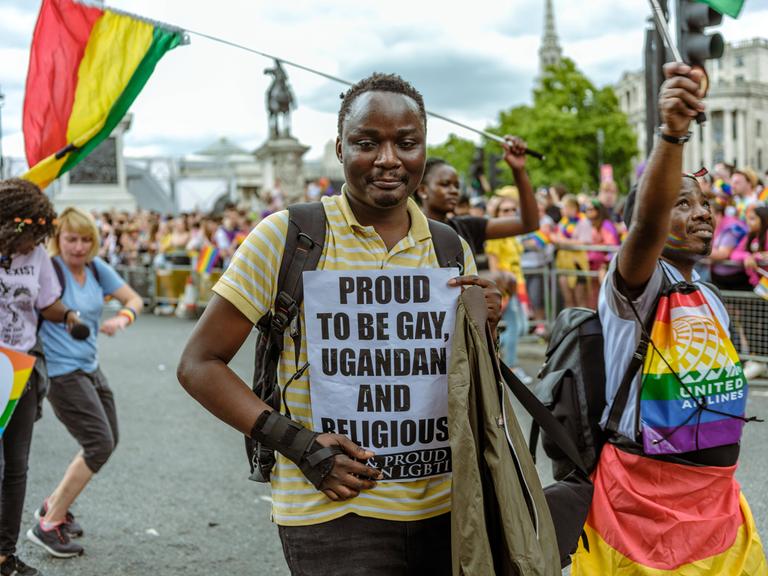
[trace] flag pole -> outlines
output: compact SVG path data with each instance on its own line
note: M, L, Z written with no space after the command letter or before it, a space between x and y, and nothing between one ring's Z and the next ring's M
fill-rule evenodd
M268 53L216 36L151 19L126 11L107 6L95 0L74 0L81 4L94 7L139 20L171 30L183 33L183 44L189 44L189 34L203 38L270 59L348 86L353 86L352 82L307 66L294 62L272 54ZM504 138L486 131L478 129L429 110L425 110L427 115L442 120L475 133L487 139L503 145L507 143ZM547 158L544 154L526 147L525 154L543 161Z

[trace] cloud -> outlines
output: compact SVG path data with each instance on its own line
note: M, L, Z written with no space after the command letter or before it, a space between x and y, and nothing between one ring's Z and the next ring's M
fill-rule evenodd
M374 72L395 72L413 84L424 96L427 108L440 113L471 112L475 115L493 115L500 109L526 101L529 97L531 85L531 75L529 70L522 70L513 64L488 55L456 52L436 49L416 50L420 57L414 58L411 50L377 54L375 58L357 63L352 67L343 69L345 77L358 80ZM305 98L304 104L320 111L337 113L340 104L339 93L345 87L327 82Z
M222 0L215 4L182 0L108 0L115 7L216 36L354 81L374 71L398 72L423 92L428 108L479 128L494 122L499 110L530 100L531 87L538 70L538 50L543 27L543 0L474 0L469 4L436 4L411 0L391 0L386 4L348 0L293 0L289 3ZM153 151L167 155L194 152L223 135L250 150L265 140L268 122L263 100L270 80L261 73L270 61L193 35L191 44L172 51L162 61L132 108L133 125L125 140L128 151ZM643 34L648 8L644 0L554 0L557 30L565 53L599 86L616 82L624 70L636 70L642 66ZM29 47L40 2L31 0L3 0L0 9L0 83L7 98L3 111L4 153L22 156L21 113ZM319 157L326 142L335 136L339 94L345 87L301 70L287 68L299 108L293 114L293 132L312 148L306 157ZM766 1L749 0L739 21L726 18L719 29L728 42L765 35L768 24ZM430 120L429 141L436 144L451 131L468 138L472 134L443 122Z

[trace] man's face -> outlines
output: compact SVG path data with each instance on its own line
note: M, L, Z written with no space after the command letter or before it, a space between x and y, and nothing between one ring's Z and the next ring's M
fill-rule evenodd
M709 194L702 192L697 182L689 178L683 178L682 188L676 203L671 212L670 231L670 238L664 250L664 255L671 260L694 260L710 254L715 223L713 210L714 198Z
M343 131L336 144L337 157L343 162L346 181L351 196L359 202L370 207L387 208L404 204L420 183L426 159L425 134L426 130L416 102L406 96L394 93L377 91L364 93L357 97L343 123Z
M599 193L598 198L602 205L608 208L612 208L615 206L617 199L617 192L615 188L606 186L602 188Z
M735 173L731 178L731 185L733 193L742 197L748 197L751 193L751 186L744 174L739 173Z

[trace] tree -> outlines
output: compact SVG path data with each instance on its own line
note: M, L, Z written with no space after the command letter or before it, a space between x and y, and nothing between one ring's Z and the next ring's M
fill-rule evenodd
M599 157L603 163L613 164L615 180L624 191L628 189L632 158L636 153L636 138L625 114L619 110L618 101L611 87L599 89L578 69L572 60L564 58L559 65L548 67L534 92L534 106L518 106L499 113L498 123L488 130L499 135L510 134L522 137L533 147L548 156L545 163L532 159L528 162L528 169L535 186L563 183L573 192L597 190L599 183ZM471 150L458 146L453 142L450 149L463 153L461 166L467 166L471 158ZM502 185L511 182L510 170L501 169ZM498 143L486 142L487 153L498 152ZM602 130L604 135L602 155L598 149L598 130Z
M461 138L451 133L446 141L440 145L428 147L428 156L441 158L453 166L461 177L466 177L473 157L476 144L471 141Z

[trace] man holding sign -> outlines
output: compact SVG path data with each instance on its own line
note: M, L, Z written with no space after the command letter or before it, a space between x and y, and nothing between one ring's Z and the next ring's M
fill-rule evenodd
M269 216L254 229L233 258L231 266L214 289L215 294L186 346L178 370L179 380L189 393L216 416L279 454L271 479L274 513L289 566L294 573L309 574L417 573L450 574L451 476L447 432L447 370L453 321L460 286L484 286L491 318L498 322L500 299L494 285L473 275L456 278L457 270L440 269L427 220L411 198L423 175L426 156L426 115L421 94L398 76L375 74L347 90L340 109L336 152L344 166L346 181L341 195L322 199L328 226L317 271L303 274L305 305L300 313L300 353L294 357L294 344L287 330L277 378L284 400L281 415L270 409L227 365L257 323L273 306L289 223L287 210ZM466 273L475 274L475 265L468 244L461 240Z

